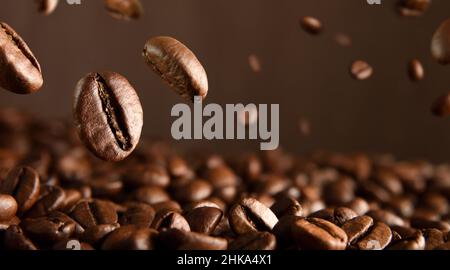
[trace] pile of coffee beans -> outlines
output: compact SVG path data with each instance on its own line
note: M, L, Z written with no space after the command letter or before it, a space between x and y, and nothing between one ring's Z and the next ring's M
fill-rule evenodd
M311 249L344 250L402 249L417 250L450 249L450 165L435 165L423 160L399 161L388 155L341 154L337 153L317 152L303 156L295 156L281 150L256 153L247 153L229 158L215 154L192 152L181 154L171 148L168 143L143 140L126 160L115 163L107 163L93 156L78 138L76 127L63 121L43 121L13 109L0 110L0 250L70 249L141 250L307 250ZM83 81L88 85L97 79L107 81L118 74L89 74ZM127 131L131 139L133 133Z

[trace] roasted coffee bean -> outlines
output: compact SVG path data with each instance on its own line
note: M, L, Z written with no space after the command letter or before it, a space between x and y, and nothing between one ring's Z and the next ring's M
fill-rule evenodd
M431 52L434 59L439 63L443 65L450 64L450 39L448 38L450 33L450 19L446 19L438 28L435 32L432 38L431 45Z
M222 219L223 215L222 211L220 209L213 207L200 207L189 211L185 215L186 220L189 224L191 231L207 234L211 234Z
M35 0L35 1L37 4L37 8L39 13L46 15L48 15L52 13L56 8L58 4L59 0Z
M350 71L351 75L357 80L364 80L368 79L372 76L373 72L373 68L366 62L361 60L356 60L358 61L353 62L351 66Z
M12 92L19 94L29 94L37 91L43 86L43 79L40 65L28 46L22 38L8 25L0 21L0 86Z
M197 208L209 207L210 208L216 208L220 210L223 210L222 206L218 204L212 200L206 200L197 202L187 204L184 206L184 210L186 213Z
M372 218L368 216L360 216L348 221L343 224L342 228L348 236L349 244L354 248L362 250L379 250L383 249L391 242L392 236L392 232L390 228L385 224L381 222L376 222L374 223Z
M308 217L313 218L320 218L331 222L339 226L340 226L349 220L350 220L358 216L358 214L351 209L349 208L341 207L337 207L339 208L329 208L318 211L309 215Z
M182 230L175 229L172 229L162 232L158 235L158 242L162 249L175 250L226 250L228 245L227 240L223 238L218 237L214 237L194 232L190 232Z
M112 175L108 175L104 177L98 177L91 180L89 184L92 190L92 192L95 197L110 198L115 196L119 194L122 190L123 186L123 182L117 177L116 177Z
M348 203L354 199L355 195L355 183L351 178L343 177L336 181L325 185L323 195L327 203L333 205L342 205Z
M4 221L8 221L12 219L16 214L18 209L18 205L16 201L13 196L2 194L0 194L0 222Z
M450 93L448 93L437 98L432 105L431 110L434 115L438 117L446 117L450 115ZM450 43L449 41L449 45L450 47ZM450 59L449 62L450 64Z
M393 250L424 250L425 248L425 239L423 235L420 231L417 231L413 236L406 238L397 241L391 245L390 245L388 249Z
M274 213L260 202L255 199L251 198L243 198L236 204L230 209L229 216L230 225L233 230L236 234L242 234L253 231L271 231L278 221L278 219Z
M293 228L292 227L293 238L296 244L302 249L311 249L340 250L344 250L347 244L347 236L344 231L332 223L328 221L322 219L316 218L310 218L306 219L300 219L296 221Z
M171 175L176 178L189 178L189 177L192 173L192 172L185 160L183 158L176 156L169 158L168 167L168 169Z
M105 7L110 15L115 18L120 19L126 20L135 19L139 19L143 15L144 11L143 7L140 0L104 0Z
M197 202L206 199L211 195L213 190L211 184L204 180L199 179L188 182L187 184L177 187L174 191L174 197L182 203Z
M412 59L408 64L408 72L409 76L412 81L419 81L423 80L425 75L424 68L421 62L417 59Z
M277 194L287 189L289 185L289 179L280 176L276 174L267 174L260 177L260 181L255 184L255 193L260 194L262 194L272 196Z
M164 167L152 164L151 165L145 166L141 165L137 166L131 166L130 168L124 176L124 180L127 185L134 186L141 186L146 185L162 187L167 187L170 181L170 177L167 172L167 171Z
M15 225L13 225L8 228L5 233L4 240L4 245L6 249L11 250L36 250L38 249L36 245L28 238L25 235L23 231L19 226Z
M181 96L188 101L194 102L194 96L200 96L203 100L206 96L208 91L208 81L206 73L202 65L192 51L187 48L184 44L173 38L169 37L155 37L148 40L145 45L143 52L144 59L149 66Z
M104 224L113 224L118 222L118 216L113 204L110 201L94 200L92 202L84 201L79 202L72 211L71 216L72 218L85 228L90 228L88 227Z
M359 215L363 215L367 213L369 210L369 205L366 200L358 197L346 204L346 206L354 211Z
M450 225L448 222L437 220L431 220L423 218L417 217L412 217L410 223L411 221L411 227L417 228L420 229L429 229L433 228L438 229L444 231L450 231Z
M437 193L430 193L423 195L423 196L421 200L421 207L423 207L437 213L439 215L444 215L448 213L449 211L449 205L446 198L443 196Z
M392 209L395 213L401 216L401 217L408 218L412 216L414 212L414 203L410 196L398 196L391 198L391 199L387 204L388 207Z
M161 231L166 229L170 229L174 228L182 230L189 231L191 230L189 224L185 218L179 213L175 211L167 209L164 209L157 212L155 217L151 225L151 228Z
M398 11L401 16L408 17L415 17L423 15L423 14L428 8L431 2L431 0L400 0L398 3Z
M132 197L135 200L139 202L146 203L152 205L168 201L170 200L170 197L165 190L159 187L153 186L145 186L137 189L133 192Z
M71 182L85 183L91 175L93 169L91 163L89 162L87 152L82 148L78 147L64 153L61 158L57 162L57 170L59 175L64 182L73 183Z
M275 215L279 218L280 218L285 215L303 216L303 209L299 202L296 200L290 197L283 196L283 197L277 199L273 205L270 208Z
M301 27L307 32L311 34L316 35L322 32L323 31L323 27L321 22L316 18L310 16L306 16L301 19L300 22Z
M426 229L425 231L424 229L425 245L425 250L432 250L445 243L445 236L443 232L437 229Z
M132 225L128 225L119 228L109 234L104 241L102 245L101 249L106 250L150 250L154 249L154 239L158 233L157 231L149 228L137 228Z
M127 206L127 210L120 218L120 224L125 225L134 225L138 228L149 228L152 223L155 216L155 210L150 206L146 204L140 203L134 203Z
M38 218L30 218L26 219L21 222L21 226L28 236L32 239L40 243L46 244L50 244L70 237L74 233L76 225L71 219L66 219L43 217Z
M404 220L390 211L384 210L372 210L365 214L371 217L376 221L379 221L385 223L390 226L405 226L406 224Z
M268 232L250 232L239 236L234 240L230 243L228 249L231 250L275 250L276 246L276 237L272 234Z
M94 249L90 244L83 242L80 243L79 241L75 239L65 239L58 242L53 245L52 250L94 250ZM74 241L78 241L79 242L72 242Z
M66 196L64 190L57 186L45 186L41 188L41 192L40 196L38 200L31 209L27 212L26 216L32 218L37 217L44 216L51 212L59 210L64 206Z
M18 204L18 209L19 213L23 213L30 209L36 202L39 197L40 186L39 177L36 171L29 167L17 167L10 171L10 172L5 180L0 183L0 193L7 194L13 196L16 200Z
M127 157L135 148L139 140L143 124L143 112L139 98L135 90L128 81L128 80L118 73L106 71L98 73L89 73L78 82L75 92L74 105L74 118L76 127L80 137L89 149L98 157L107 161L120 161Z
M356 217L353 219L348 221L342 225L342 229L344 230L348 237L348 241L350 245L351 244L365 234L373 224L373 220L371 217L367 216L358 216L360 217Z
M336 42L338 44L343 47L350 47L352 44L352 38L348 35L344 33L336 33L334 37L334 39Z
M99 246L105 238L108 235L112 232L119 228L121 226L118 224L103 224L101 225L93 226L86 229L82 235L80 236L80 240L81 240L94 246Z
M155 212L158 212L167 209L167 210L171 210L177 212L181 212L182 210L182 208L178 202L171 200L167 201L161 202L160 203L152 204L153 209L154 207Z

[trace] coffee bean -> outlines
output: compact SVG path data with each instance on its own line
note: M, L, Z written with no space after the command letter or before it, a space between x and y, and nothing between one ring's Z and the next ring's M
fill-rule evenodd
M316 35L322 32L323 31L323 27L322 24L317 18L309 16L305 16L307 17L303 17L300 21L300 24L303 29L310 34Z
M6 23L0 22L0 86L12 92L19 94L29 94L37 91L43 86L43 79L40 65L28 46L22 38L8 25Z
M278 221L278 219L274 213L260 202L255 199L251 198L243 198L236 204L230 209L229 215L230 225L233 230L236 234L242 234L253 231L271 231Z
M449 212L449 205L446 198L443 196L437 193L426 193L428 194L424 194L422 199L421 200L421 207L423 207L437 213L439 215L444 215Z
M359 215L362 215L366 214L369 210L369 204L364 199L357 197L352 201L346 204L346 206L354 211Z
M402 239L390 245L388 249L393 250L424 250L425 248L425 239L423 235L420 231L417 231L414 235L408 238Z
M7 221L12 219L16 214L18 209L18 205L16 201L13 196L8 195L0 194L0 222L3 221Z
M290 197L283 196L275 201L275 202L270 208L277 217L280 218L285 215L303 216L303 209L299 202L298 201Z
M389 211L385 210L372 210L365 214L371 217L376 221L379 221L385 223L390 226L403 226L406 224L404 220L400 217Z
M101 224L103 225L98 225L87 228L81 236L80 239L81 240L92 245L97 247L102 245L104 239L112 232L119 228L121 226L118 224Z
M186 213L185 216L186 219L189 224L191 231L207 234L211 234L215 229L219 222L221 221L223 214L221 210L217 208L213 207L199 207L201 208L196 208Z
M186 213L195 209L198 208L208 207L209 208L216 208L220 210L223 210L223 203L222 206L218 204L212 200L205 200L203 201L195 202L188 204L187 203L184 207L184 210Z
M275 250L276 246L276 237L272 234L268 232L250 232L239 236L229 244L229 250Z
M80 80L76 86L74 104L74 118L76 127L80 137L89 149L98 157L107 161L119 161L124 159L134 150L139 140L143 124L143 113L139 98L136 92L127 79L117 73L107 71L98 73L90 73Z
M170 229L174 228L182 230L189 231L191 230L189 224L185 218L182 215L175 211L167 209L164 209L157 212L155 217L150 227L159 231L165 230L166 229Z
M58 4L59 0L35 0L35 1L37 5L38 12L44 15L48 15L54 12Z
M444 244L445 240L445 236L443 232L437 229L427 229L425 230L424 231L424 235L426 243L425 244L425 250L432 250L441 245Z
M187 48L184 44L173 38L169 37L155 37L148 40L145 45L143 52L144 59L149 66L181 96L185 99L192 102L194 101L194 96L200 96L203 100L206 96L208 91L208 82L206 73L202 65L192 51Z
M302 249L314 249L337 250L341 250L345 249L347 242L347 236L344 231L332 223L328 221L322 219L316 218L309 218L307 219L300 219L296 221L292 229L293 234L293 238L296 244Z
M10 250L36 250L38 249L36 245L28 238L25 235L23 231L19 226L15 225L13 225L8 228L5 233L4 240L4 247Z
M105 7L108 12L113 18L126 20L135 19L139 19L143 15L144 11L143 7L140 0L104 0Z
M450 19L447 19L441 24L435 32L432 38L431 45L431 53L434 59L439 63L443 65L446 65L450 63L450 40L448 37L450 33Z
M423 66L421 62L417 59L414 59L410 61L408 65L408 72L409 76L412 81L420 81L424 79L425 74Z
M174 190L174 197L179 201L183 203L194 202L200 201L208 198L211 194L213 190L211 184L204 180L198 179L189 182L185 185L178 187Z
M162 232L158 235L158 242L162 249L175 250L226 250L228 245L227 241L223 238L209 236L204 234L175 229L171 229L166 231Z
M21 226L29 237L34 240L40 243L47 245L70 237L74 233L76 225L70 218L65 219L57 218L42 217L38 218L29 218L22 221Z
M162 187L167 187L170 181L170 177L166 169L162 166L155 165L151 164L152 165L144 166L141 165L137 166L131 166L130 168L124 176L124 180L127 185L134 186L141 186L146 185Z
M389 227L385 224L381 222L373 222L373 219L368 216L360 216L348 221L344 224L343 224L342 228L346 233L348 237L350 245L354 248L362 250L378 250L383 249L391 242L392 236L392 232Z
M368 79L372 76L373 72L373 68L366 62L361 60L356 60L358 61L353 62L351 66L350 72L354 79L359 80L364 80Z
M19 213L23 213L30 209L34 205L38 199L40 188L39 177L36 171L29 167L17 167L10 171L7 177L4 181L0 183L0 193L7 194L13 196L16 200L18 204L18 209Z
M429 229L434 228L438 229L442 231L450 231L450 223L448 222L436 220L431 220L423 218L417 217L413 217L410 222L412 227L420 229Z
M326 220L331 222L339 226L343 224L347 221L352 219L358 216L357 213L352 210L348 208L343 207L340 207L336 208L329 208L318 211L309 215L308 217L313 218L318 218Z
M135 200L139 202L146 203L152 205L164 202L170 200L170 197L165 190L159 187L153 186L145 186L137 189L133 192L132 197Z
M27 213L27 217L31 217L29 218L44 216L54 211L60 210L64 206L65 200L66 195L63 189L57 186L44 186L41 190L40 196L38 200L34 205Z
M137 228L132 225L128 225L119 228L109 234L104 241L101 248L104 250L150 250L154 249L154 239L159 232L149 228Z
M408 17L417 17L423 15L423 14L428 8L431 3L431 0L400 0L398 3L398 11L401 16Z
M112 175L106 175L108 176L93 178L95 179L91 179L90 184L92 191L92 192L95 197L110 198L111 198L118 195L122 190L123 186L123 184L122 180L120 180L118 176Z
M127 210L120 218L120 224L125 225L134 225L138 228L149 228L152 223L155 216L155 210L150 206L146 204L140 203L134 203L127 206Z
M104 224L113 224L118 222L118 216L113 204L109 201L95 200L91 202L86 201L82 201L77 204L71 214L72 218L85 228L90 228L88 227Z
M337 205L342 205L348 203L354 199L355 195L355 183L351 178L343 177L336 181L324 186L324 192L323 196L328 204Z
M448 94L440 96L436 99L435 100L432 105L431 110L434 115L438 117L446 117L450 115L450 93L448 93Z

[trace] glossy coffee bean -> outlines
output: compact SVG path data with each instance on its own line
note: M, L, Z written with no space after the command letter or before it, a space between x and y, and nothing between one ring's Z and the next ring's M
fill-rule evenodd
M92 245L93 246L97 246L101 245L106 236L120 227L120 225L118 224L101 224L103 225L98 225L87 228L80 237L80 241L81 240Z
M48 15L54 12L58 4L59 0L35 0L35 1L37 4L37 8L38 12L44 15Z
M40 243L47 244L54 243L63 239L68 238L74 233L76 225L71 219L52 218L44 217L38 218L29 218L22 221L21 226L28 236L32 239Z
M92 202L84 201L79 202L75 207L71 213L71 217L80 224L83 228L87 228L98 225L105 224L114 224L118 222L118 216L113 204L110 201L94 200Z
M19 94L29 94L37 91L43 86L43 79L40 65L30 49L23 39L8 25L0 21L0 86L12 92Z
M301 27L307 32L311 34L316 35L322 32L323 28L322 23L316 18L310 16L306 16L301 19L300 22Z
M342 250L346 248L347 242L347 236L343 230L337 226L330 222L322 219L316 218L309 218L307 219L300 219L296 221L292 230L293 234L293 238L296 244L302 249L314 249L337 250Z
M428 8L431 3L431 0L399 0L397 6L398 4L398 11L401 16L408 17L417 17L423 15L423 14Z
M233 230L236 234L242 234L253 231L271 231L278 221L278 219L274 213L260 202L255 199L251 198L243 198L236 204L230 209L229 216L230 225Z
M321 210L320 210L309 215L308 217L315 218L320 218L331 222L339 226L340 226L349 220L350 220L358 216L356 212L355 212L349 208L341 207L337 207L339 208L328 208Z
M286 215L303 216L303 209L299 202L293 198L285 196L282 197L277 199L273 205L270 208L277 217L280 218Z
M417 59L412 59L408 64L408 74L411 80L414 81L420 81L424 79L425 75L424 67L423 66L421 62Z
M40 196L38 200L32 208L28 211L26 215L31 218L36 217L44 216L54 211L60 210L64 205L66 196L64 190L57 186L45 186L41 188Z
M12 219L16 214L18 209L18 205L16 201L13 196L2 194L0 194L0 222L3 221L7 221Z
M128 171L125 173L124 178L125 183L130 186L141 186L145 185L150 186L167 187L170 181L170 177L166 169L163 166L153 165L154 164L146 166L140 165L130 167Z
M82 140L91 151L98 157L107 161L119 161L125 159L134 150L139 140L143 124L143 112L139 98L135 90L128 80L118 73L106 71L98 73L89 73L79 81L76 87L73 106L75 126Z
M135 200L139 202L146 203L152 205L168 201L170 200L170 197L168 193L163 189L159 187L155 186L144 186L137 189L133 192L132 197Z
M206 72L194 53L183 44L174 38L161 36L149 39L146 43L143 52L143 56L146 63L181 96L185 99L192 102L194 101L194 96L200 96L203 100L206 96L208 91L208 82Z
M276 246L276 237L272 234L268 232L250 232L239 236L229 244L229 250L275 250Z
M135 19L139 19L143 15L144 11L143 7L140 0L104 0L105 7L109 14L114 18L126 20Z
M352 245L354 241L358 239L363 235L371 228L373 224L373 220L371 217L367 216L360 216L348 221L342 225L342 229L344 230L348 237L348 242Z
M379 221L385 223L390 226L402 226L406 225L405 220L391 212L392 211L382 210L372 210L365 214L371 217L376 221Z
M368 79L372 76L373 72L373 68L366 62L361 60L356 60L358 61L353 62L351 66L350 71L351 75L357 80L364 80Z
M437 229L427 229L423 232L425 239L425 250L433 250L439 246L445 243L445 234L441 231Z
M157 212L155 217L151 225L151 228L161 231L167 229L175 228L181 230L190 231L190 227L189 224L185 218L179 213L175 211L167 209L164 209Z
M38 249L36 245L26 236L25 235L22 229L17 225L13 225L8 228L5 233L4 240L4 246L9 250L36 250Z
M154 238L158 235L158 231L148 228L137 228L132 225L128 225L119 228L109 234L104 241L100 249L107 250L150 250L154 249Z
M210 183L204 180L196 179L184 185L175 188L174 193L174 197L179 201L183 203L197 202L208 198L212 193L213 189Z
M438 28L435 32L432 38L431 45L431 52L434 59L439 63L443 65L446 65L450 63L450 41L449 37L450 29L450 19L446 19Z
M5 180L0 183L0 193L6 194L10 195L14 197L18 204L18 208L20 213L24 213L28 210L35 204L39 197L40 186L39 177L36 171L29 167L17 167L10 171L10 172Z
M125 225L133 225L139 228L149 228L152 223L155 216L155 210L149 205L141 203L134 203L127 206L126 212L121 215L120 220L120 224Z
M207 234L211 234L222 219L223 215L222 211L218 208L214 207L201 207L188 211L185 215L186 220L189 224L191 231Z
M175 250L226 250L228 245L227 240L223 238L218 237L214 237L194 232L190 232L182 230L175 229L172 229L162 232L158 235L158 244L162 249Z
M391 244L388 249L393 250L424 250L425 248L425 239L422 233L423 232L417 231L413 236L406 238L404 238Z
M350 246L360 250L379 250L384 249L391 241L392 237L392 232L390 228L385 224L381 222L374 222L372 218L367 216L360 216L348 221L343 224L342 228L348 236Z
M369 210L369 205L367 201L361 198L358 197L346 204L346 206L354 211L359 215L363 215L367 213Z

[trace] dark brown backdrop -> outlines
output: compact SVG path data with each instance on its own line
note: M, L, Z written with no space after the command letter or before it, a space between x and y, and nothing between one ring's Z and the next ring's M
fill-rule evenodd
M140 54L146 39L156 35L170 35L184 42L196 53L208 72L210 89L207 101L218 103L279 103L281 108L281 143L289 150L302 152L320 148L342 151L392 152L403 157L419 157L447 160L450 156L450 119L434 119L429 112L430 104L436 96L450 90L450 68L440 66L432 61L429 51L429 42L435 28L450 15L450 0L434 0L430 10L421 19L400 19L393 10L394 0L383 0L382 6L370 6L362 0L144 0L146 15L140 21L127 23L110 18L104 10L101 0L82 0L81 6L70 6L62 0L55 14L47 17L36 14L33 0L1 0L0 20L11 24L29 44L41 63L45 77L45 86L39 93L28 96L18 96L5 91L0 91L0 106L14 106L23 108L45 117L70 117L73 87L81 76L90 71L109 69L123 74L133 83L139 92L145 111L145 135L170 138L170 108L181 100L145 66ZM375 68L374 78L357 83L348 76L348 65L355 58L367 59ZM311 37L299 29L298 20L303 15L315 15L323 21L326 31L320 37ZM196 147L209 147L237 151L242 148L257 149L257 143L230 141L214 142L182 142L183 146ZM412 57L417 57L423 61L427 74L426 80L416 84L411 83L406 76L405 64ZM311 137L305 138L298 135L296 121L299 116L310 118L312 127ZM336 32L345 32L353 37L353 47L341 48L332 41ZM252 53L259 55L264 69L260 74L251 73L246 57Z

